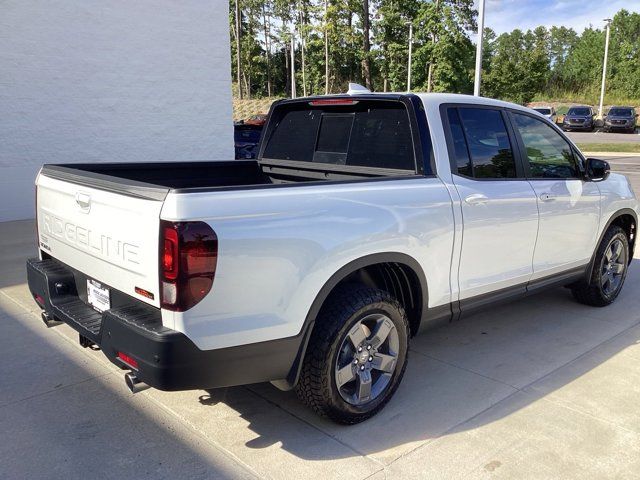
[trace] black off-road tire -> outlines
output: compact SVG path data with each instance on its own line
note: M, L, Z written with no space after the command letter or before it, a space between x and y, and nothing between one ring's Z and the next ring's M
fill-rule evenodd
M597 250L594 260L591 276L587 282L585 281L572 285L571 290L575 299L580 303L592 306L603 307L609 305L617 298L621 290L628 271L629 247L629 240L624 230L618 226L610 226L605 234ZM616 240L620 240L623 245L626 263L622 278L619 286L612 294L607 295L604 291L600 281L605 261L606 263L605 254L610 245Z
M323 306L315 322L315 326L308 344L299 380L296 386L296 392L300 400L320 415L342 424L355 424L370 418L382 409L394 394L403 376L407 362L410 331L409 324L405 311L397 300L385 291L356 284L345 284L332 293ZM377 397L361 405L352 405L343 399L336 384L336 375L334 370L341 347L351 329L361 320L371 314L382 314L390 319L398 332L399 348L396 362L388 384Z

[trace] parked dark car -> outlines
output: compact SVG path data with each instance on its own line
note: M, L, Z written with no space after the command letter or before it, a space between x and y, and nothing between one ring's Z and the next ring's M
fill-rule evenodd
M564 118L562 124L562 129L566 131L576 130L589 131L593 131L594 127L594 112L591 106L571 106Z
M235 157L237 159L255 159L257 155L259 143L263 127L263 125L257 125L242 123L234 123L234 135Z
M628 133L634 133L635 131L636 120L638 116L633 107L623 106L612 106L609 110L604 119L604 130L608 132L611 131L624 131Z

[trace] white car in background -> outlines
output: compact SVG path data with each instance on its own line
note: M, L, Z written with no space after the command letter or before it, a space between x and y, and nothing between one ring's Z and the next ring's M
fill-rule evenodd
M534 107L533 110L536 111L555 124L557 121L557 114L555 108L551 106L537 106L539 107Z

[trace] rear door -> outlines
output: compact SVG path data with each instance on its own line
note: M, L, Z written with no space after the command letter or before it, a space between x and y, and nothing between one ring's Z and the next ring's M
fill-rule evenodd
M147 303L159 306L158 256L159 234L159 218L163 200L144 198L78 184L51 177L41 173L37 181L37 218L40 249L60 261L96 280L97 296L105 288L118 290ZM136 288L150 292L150 297L136 293Z
M460 301L473 297L477 299L467 302L468 308L476 301L483 302L482 295L488 293L512 295L517 288L523 291L532 274L532 262L538 225L538 213L535 194L530 184L523 178L521 166L517 163L512 137L509 132L506 114L499 109L476 106L449 106L444 113L448 124L449 148L454 183L461 200L463 220L463 233L459 273ZM464 310L465 302L460 302Z
M525 164L525 173L536 194L540 216L540 224L533 265L535 279L584 265L589 262L595 248L600 218L600 192L596 183L585 181L582 172L581 160L568 142L556 129L539 119L525 113L510 112L511 118Z

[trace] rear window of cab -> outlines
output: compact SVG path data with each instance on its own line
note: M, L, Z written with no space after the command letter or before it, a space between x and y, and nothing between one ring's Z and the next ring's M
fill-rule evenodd
M404 103L392 100L347 100L340 104L317 102L306 102L286 103L276 106L271 117L271 127L265 138L265 145L262 156L264 159L309 162L320 164L400 170L415 173L416 165L409 114Z

